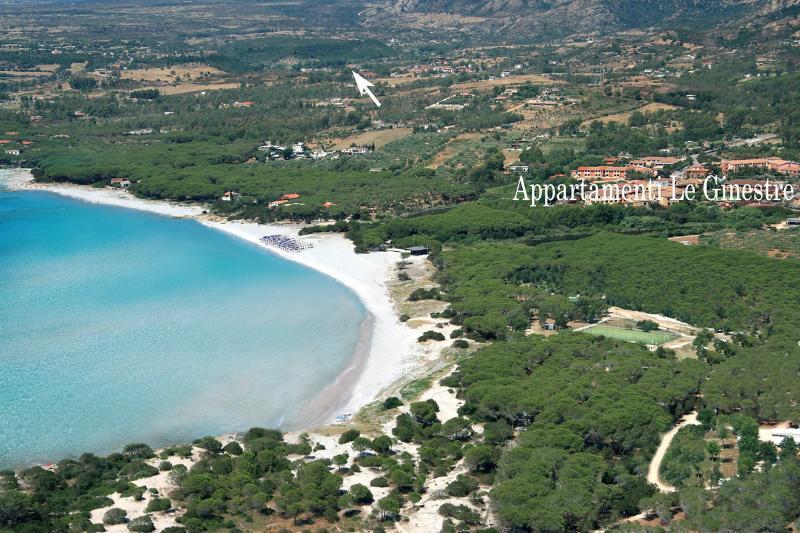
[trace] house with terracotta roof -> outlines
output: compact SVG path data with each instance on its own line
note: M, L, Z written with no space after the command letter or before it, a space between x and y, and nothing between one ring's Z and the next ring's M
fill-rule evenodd
M656 176L658 175L658 171L656 168L638 165L632 163L626 166L626 167L629 172L635 172L640 174Z
M668 166L681 162L684 158L655 156L647 156L631 161L632 165L642 166L661 170Z
M710 172L710 170L701 164L695 164L685 169L685 177L689 179L705 179Z
M796 176L800 175L800 163L795 162L791 161L783 161L781 162L777 162L770 168L775 172L781 174L787 175Z
M626 179L626 175L628 170L626 167L614 166L581 166L572 171L572 178L590 181L614 181Z
M776 157L763 158L722 160L721 167L724 176L730 173L735 173L744 169L749 169L753 168L767 170L781 174L796 175L800 174L800 166L797 162L789 161Z
M301 195L296 193L286 193L288 194L284 194L280 197L281 199L282 200L292 200L297 199L301 197Z

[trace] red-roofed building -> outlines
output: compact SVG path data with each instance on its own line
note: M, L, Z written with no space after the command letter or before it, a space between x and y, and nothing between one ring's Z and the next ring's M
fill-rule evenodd
M636 165L650 167L658 169L662 169L667 166L673 165L683 160L683 158L654 156L647 156L631 161L631 164Z
M704 179L711 171L702 164L694 164L686 169L685 173L685 177L689 179Z
M12 143L12 140L0 139L0 145L2 145Z
M281 196L281 200L292 200L300 198L301 195L296 193L286 193L288 194L284 194Z
M21 141L21 143L22 145L27 146L34 144L34 142L32 141L25 140Z
M324 208L329 208L336 205L335 203L330 202L326 202L322 204Z
M614 181L626 179L627 167L609 166L596 166L592 167L588 166L582 166L572 171L573 178L586 180L589 181Z
M783 161L785 162L778 163L772 166L772 171L782 174L796 176L800 175L800 163L795 162L791 161Z

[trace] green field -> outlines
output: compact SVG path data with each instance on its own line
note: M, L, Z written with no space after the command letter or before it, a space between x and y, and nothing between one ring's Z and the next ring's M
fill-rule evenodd
M596 325L582 331L597 336L604 336L610 338L650 345L658 345L669 341L677 337L677 335L663 331L656 331L648 332L632 329L627 329L604 325Z

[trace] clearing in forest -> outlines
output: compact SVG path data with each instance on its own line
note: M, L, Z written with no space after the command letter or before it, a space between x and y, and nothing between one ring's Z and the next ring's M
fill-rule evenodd
M665 343L677 337L675 334L660 330L647 332L635 329L627 329L613 326L603 325L596 325L582 330L585 332L597 336L604 336L609 338L649 345L657 345Z

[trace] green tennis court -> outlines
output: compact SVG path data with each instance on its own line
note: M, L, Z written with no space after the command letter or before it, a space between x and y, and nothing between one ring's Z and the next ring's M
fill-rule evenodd
M676 338L677 335L664 331L660 331L645 332L640 330L630 329L626 329L604 325L596 325L588 328L582 331L597 336L604 336L610 338L650 345L657 345L662 344Z

